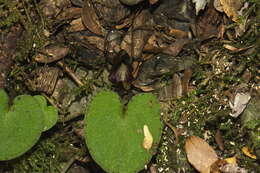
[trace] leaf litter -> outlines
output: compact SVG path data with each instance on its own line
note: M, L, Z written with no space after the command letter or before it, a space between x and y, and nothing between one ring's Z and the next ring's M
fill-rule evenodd
M40 1L25 0L12 2L0 1L0 16L2 20L0 24L1 35L0 40L0 87L6 89L11 97L26 93L35 93L44 95L59 111L59 123L54 130L46 134L46 139L42 139L33 151L19 159L16 164L8 163L0 163L0 172L7 169L23 172L33 172L40 167L42 171L63 172L72 170L71 165L85 165L83 169L92 172L102 172L83 146L82 133L82 122L84 111L92 96L102 89L110 89L119 93L123 103L127 103L136 93L151 92L159 98L161 105L161 118L165 124L161 141L154 156L151 162L143 172L193 172L197 170L201 172L213 171L226 172L258 172L259 167L255 158L259 158L260 145L259 138L259 117L256 112L259 101L259 55L257 47L259 30L259 3L254 1L216 0L171 1L173 0L126 1L124 6L119 0L75 0L57 1L45 0ZM151 148L152 140L148 130L144 127L144 142L147 149ZM239 162L229 163L223 158L236 157ZM62 146L62 151L57 154L53 149L58 146ZM43 155L41 165L37 160L36 155ZM49 158L46 153L50 153L57 158Z

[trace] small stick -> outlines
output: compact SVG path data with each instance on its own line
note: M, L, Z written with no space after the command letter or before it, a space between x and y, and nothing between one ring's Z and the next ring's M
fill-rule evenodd
M176 139L175 144L178 144L179 142L179 137L178 139L179 134L177 128L173 127L171 124L166 121L163 122L174 132Z
M58 61L57 63L62 69L63 67L63 69L67 74L68 72L68 74L78 85L82 87L83 85L84 87L84 84L75 74L63 61Z

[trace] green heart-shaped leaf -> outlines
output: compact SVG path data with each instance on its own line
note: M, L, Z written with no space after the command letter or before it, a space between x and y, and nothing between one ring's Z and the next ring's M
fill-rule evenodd
M86 114L85 123L86 123L85 134L86 143L93 158L105 171L116 173L133 173L143 169L146 164L150 161L153 152L155 151L161 135L162 125L160 121L160 106L155 96L151 94L141 94L134 96L128 105L127 109L124 109L120 102L118 95L109 91L102 91L95 96L90 105ZM144 147L144 142L145 138L144 129L148 129L148 133L152 136L153 142L153 147L149 148Z
M36 99L31 96L27 95L23 95L16 97L13 101L13 105L8 110L8 97L6 93L2 90L0 90L0 150L0 160L9 160L16 157L20 156L28 150L36 143L40 136L43 128L43 113Z
M33 97L38 101L38 102L43 112L44 116L43 118L44 122L43 122L44 124L43 131L46 131L53 127L56 123L58 119L58 113L57 109L53 106L47 106L47 102L45 98L44 97L40 95L37 95Z

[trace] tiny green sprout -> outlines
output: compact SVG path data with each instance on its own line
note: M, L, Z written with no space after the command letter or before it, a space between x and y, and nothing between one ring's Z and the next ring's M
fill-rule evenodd
M23 154L27 151L32 147L33 147L40 137L41 133L46 130L52 127L56 123L58 114L57 115L57 111L53 110L55 108L47 107L46 100L40 96L21 95L16 97L13 101L13 105L9 107L8 102L8 96L4 90L0 89L0 152L0 160L9 160L18 157Z
M133 97L131 101L128 103L127 108L123 107L117 94L111 91L102 91L96 95L91 102L86 112L84 133L87 146L92 157L105 171L112 173L134 173L144 169L151 159L152 155L156 151L156 147L151 147L158 145L161 136L162 128L162 124L160 120L160 105L156 97L152 94L144 93L146 94L139 94Z

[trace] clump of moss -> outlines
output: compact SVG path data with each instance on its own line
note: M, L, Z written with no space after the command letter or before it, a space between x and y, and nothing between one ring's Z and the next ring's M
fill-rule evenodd
M9 161L2 164L2 168L0 168L0 172L5 170L9 170L15 172L24 173L31 172L38 173L49 172L56 173L60 173L63 168L66 167L68 162L73 158L82 157L83 153L81 149L74 146L75 141L78 141L77 136L67 131L65 132L60 129L54 129L43 136L36 146L32 148L29 152L22 156L14 160ZM54 135L50 135L54 133Z

